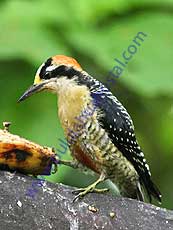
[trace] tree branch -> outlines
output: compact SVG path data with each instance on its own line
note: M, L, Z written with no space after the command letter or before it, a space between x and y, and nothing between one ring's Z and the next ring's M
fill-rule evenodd
M153 205L126 198L114 197L110 195L94 194L89 194L83 199L74 203L72 201L74 197L71 192L74 188L59 184L55 184L45 181L42 185L37 187L37 193L32 197L26 195L27 191L34 182L36 185L38 180L24 175L0 171L0 183L1 187L0 192L0 229L5 230L28 230L32 229L55 230L64 230L69 229L73 230L98 229L114 230L118 229L139 230L169 230L173 229L173 211L171 211L157 207Z

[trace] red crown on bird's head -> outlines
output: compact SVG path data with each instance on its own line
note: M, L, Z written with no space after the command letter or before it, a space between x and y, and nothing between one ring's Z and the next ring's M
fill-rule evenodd
M74 59L74 58L63 55L56 55L52 57L53 62L57 65L59 66L60 65L67 65L75 67L75 69L77 69L81 71L82 69L78 62Z

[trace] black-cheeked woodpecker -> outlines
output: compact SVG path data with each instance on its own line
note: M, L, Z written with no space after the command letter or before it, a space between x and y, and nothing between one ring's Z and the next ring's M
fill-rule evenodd
M100 82L84 71L75 59L60 54L50 58L40 66L36 74L33 86L28 89L18 101L22 101L35 93L45 90L58 94L58 114L74 160L63 162L64 164L76 167L80 164L91 169L99 175L98 180L86 188L79 189L76 198L82 197L89 192L103 192L108 189L97 189L96 185L105 180L109 179L119 187L120 195L144 201L143 189L145 189L151 202L152 196L161 202L161 195L155 184L152 181L150 171L143 153L137 141L135 136L133 123L127 111L114 95ZM93 111L90 116L84 116L83 113L90 110ZM72 130L76 135L72 142L72 136L68 130Z

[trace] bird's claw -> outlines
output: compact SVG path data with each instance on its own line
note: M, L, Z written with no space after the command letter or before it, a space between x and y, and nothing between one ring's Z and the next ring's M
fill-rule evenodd
M98 189L91 185L92 186L89 186L85 188L80 188L73 191L71 192L75 195L76 195L74 199L73 198L73 202L74 202L79 199L82 199L86 194L94 192L97 193L101 193L108 192L109 190L108 188Z

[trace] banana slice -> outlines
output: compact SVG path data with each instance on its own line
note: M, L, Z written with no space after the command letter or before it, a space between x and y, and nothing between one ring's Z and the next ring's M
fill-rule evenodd
M4 127L4 131L0 129L0 170L18 171L24 174L41 175L50 175L53 163L55 167L55 171L57 171L58 158L57 157L54 152L52 148L48 147L44 147L39 145L35 143L20 137L21 136L11 134L8 129L8 128L10 124L9 122L5 122L3 123Z

